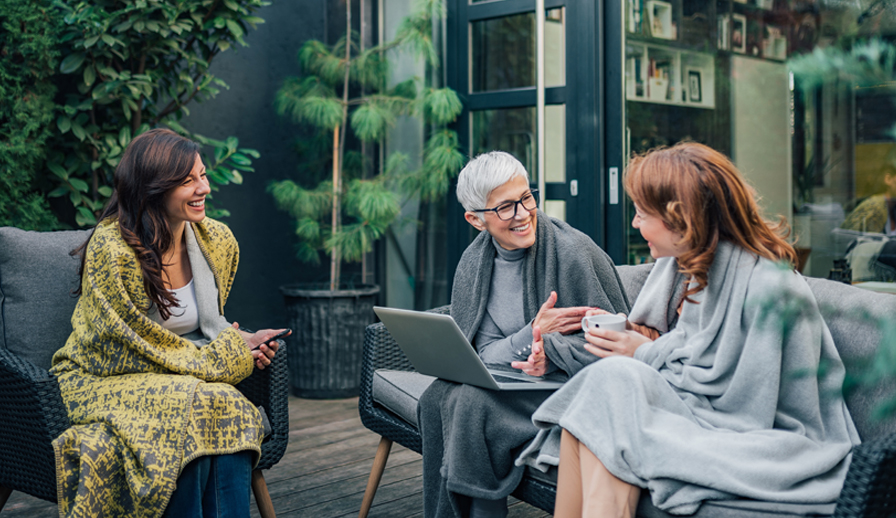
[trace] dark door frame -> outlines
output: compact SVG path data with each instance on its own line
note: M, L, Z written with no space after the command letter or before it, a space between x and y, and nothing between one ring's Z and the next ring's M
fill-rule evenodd
M621 178L624 148L622 53L622 0L545 0L545 8L566 7L566 83L565 87L547 88L545 94L546 104L566 104L566 183L546 184L546 198L563 199L567 202L567 221L589 236L619 264L625 256ZM499 92L469 93L469 23L474 21L535 11L535 0L501 0L472 4L465 0L449 0L447 7L447 47L449 51L446 61L448 85L459 93L464 103L464 111L454 127L466 154L470 141L470 110L536 106L536 88L532 87ZM474 232L463 219L463 209L457 201L453 185L449 194L447 227L448 281L450 286L457 265ZM612 205L608 203L608 167L617 167L618 204ZM570 180L578 181L578 195L571 195L569 185Z

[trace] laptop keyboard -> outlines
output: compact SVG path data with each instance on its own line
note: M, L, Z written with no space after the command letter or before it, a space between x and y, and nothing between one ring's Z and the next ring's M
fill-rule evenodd
M520 379L512 377L499 375L500 374L492 374L495 381L499 383L532 383L540 380L536 378L530 379Z

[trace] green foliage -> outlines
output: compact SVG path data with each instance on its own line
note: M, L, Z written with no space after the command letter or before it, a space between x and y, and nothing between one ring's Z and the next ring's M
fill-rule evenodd
M331 47L315 39L305 42L297 53L303 76L288 78L274 100L277 113L310 128L314 135L298 146L302 154L304 186L290 179L273 183L269 188L279 208L289 213L296 222L295 231L300 241L297 251L300 260L317 264L323 251L336 258L336 263L359 260L399 217L402 203L414 197L429 202L444 196L454 175L463 167L464 159L458 149L457 135L446 127L455 120L463 108L457 94L449 88L434 88L420 79L412 79L389 87L390 60L406 56L422 58L428 67L438 67L438 50L432 40L433 22L442 12L441 0L427 0L401 24L395 40L361 51L355 33L347 34ZM419 170L410 170L408 157L397 152L385 157L385 168L373 178L361 178L363 156L345 150L346 126L360 142L381 143L397 118L406 115L420 117L427 124L428 136ZM331 271L331 289L338 285L339 270L338 266ZM334 195L332 169L335 162L337 188ZM323 142L328 142L329 150L322 149Z
M57 34L61 26L61 17L49 6L49 0L30 2L7 2L0 13L0 226L14 226L27 229L46 230L56 228L58 224L37 185L56 107L53 101L55 88L50 80L59 58Z
M799 78L801 87L808 89L815 88L834 79L844 80L857 86L864 87L886 84L896 79L896 44L879 39L857 42L845 49L837 46L817 47L810 53L796 56L788 60L789 69Z
M847 82L857 87L878 87L892 84L896 79L896 44L877 38L869 40L854 42L847 48L837 46L817 47L810 53L796 56L788 60L788 66L798 80L799 87L806 90L815 89L835 79ZM896 140L896 124L888 133Z
M236 136L218 140L189 133L177 122L189 113L187 106L192 101L201 102L214 97L226 83L209 73L209 64L215 56L236 43L245 46L244 35L264 20L252 14L267 3L262 0L181 0L177 2L138 0L56 0L54 4L64 15L64 26L59 30L64 54L58 70L67 77L62 88L63 105L56 120L58 132L47 166L54 176L57 186L49 196L67 196L75 208L79 225L92 225L110 195L114 170L131 138L161 124L214 149L210 156L204 156L213 192L223 185L242 183L242 173L252 172L252 159L259 156L255 150L239 148ZM208 206L208 214L213 217L227 216L227 211Z

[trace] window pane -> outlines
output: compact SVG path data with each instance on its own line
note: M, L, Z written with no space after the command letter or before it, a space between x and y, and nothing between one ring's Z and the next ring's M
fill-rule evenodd
M494 150L499 150L507 152L515 156L524 166L529 173L531 183L537 183L535 167L536 161L536 111L535 107L473 111L471 119L472 127L471 156Z
M565 114L566 105L546 105L545 110L545 182L566 182L566 166L565 159L566 155Z
M558 219L562 221L566 221L566 200L546 200L544 205L546 214L554 218Z
M536 86L535 39L535 18L533 12L508 17L472 22L470 26L471 36L471 83L470 87L472 92L479 92Z
M544 49L545 59L545 87L551 87L565 86L565 7L546 10L545 19Z

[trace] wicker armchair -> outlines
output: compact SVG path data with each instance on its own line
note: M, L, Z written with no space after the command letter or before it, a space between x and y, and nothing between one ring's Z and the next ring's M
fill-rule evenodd
M896 419L875 422L871 417L872 406L884 398L893 396L892 389L881 392L878 388L855 393L848 398L847 403L865 442L853 450L853 457L844 487L836 504L808 506L781 504L772 509L767 507L753 508L741 505L742 501L705 503L694 516L742 518L816 516L879 518L896 516ZM387 462L392 443L396 442L418 453L422 452L421 438L411 412L391 410L373 396L375 378L381 382L383 373L412 372L413 368L381 322L367 327L365 336L359 404L359 411L363 424L381 437L359 516L366 518ZM850 336L837 322L837 305L863 299L872 314L896 314L896 296L871 293L839 283L818 279L808 279L843 357L866 357L879 343L879 334L868 332L852 339L847 347L840 346ZM512 496L548 512L553 512L556 489L556 471L545 474L527 467L526 473ZM628 267L620 267L620 275L632 301L646 276ZM639 518L673 518L652 505L648 494L643 491L637 513ZM418 397L422 389L403 387L409 398ZM392 377L391 382L400 384L413 378L405 373L404 377ZM445 314L448 306L434 310ZM631 277L636 272L640 280L636 281Z
M69 293L77 278L77 263L67 253L87 237L84 231L41 233L3 227L0 231L0 417L0 499L0 512L12 491L20 491L44 500L57 502L57 491L54 453L51 442L71 425L56 379L47 371L53 352L62 346L71 330L70 320L76 301ZM254 404L264 408L272 429L262 444L262 455L252 477L252 487L260 513L266 518L275 516L262 472L276 464L284 454L288 439L288 384L286 346L280 341L281 347L270 367L257 372L236 386Z

